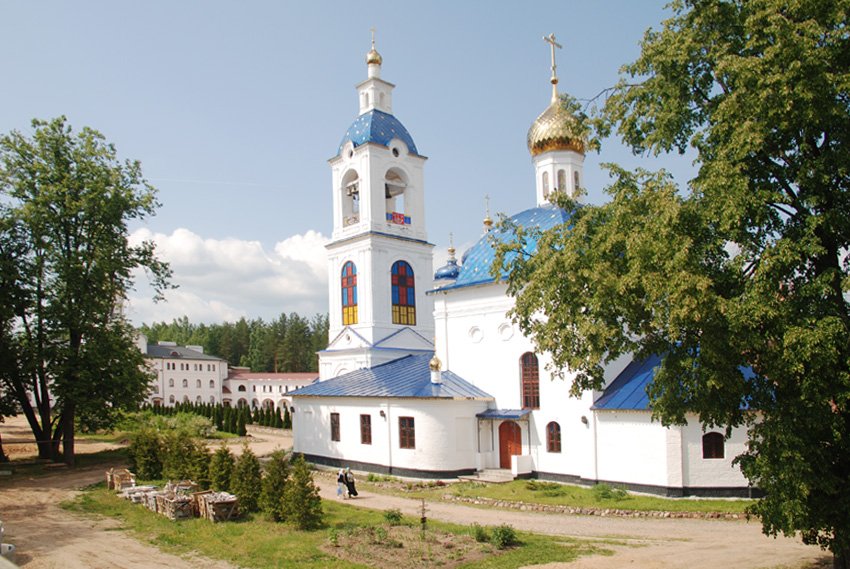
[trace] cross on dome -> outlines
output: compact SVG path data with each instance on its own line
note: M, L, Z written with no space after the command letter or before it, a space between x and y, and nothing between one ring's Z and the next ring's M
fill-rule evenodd
M554 102L558 99L557 86L558 80L556 72L556 68L555 47L562 49L563 46L556 41L555 33L552 33L548 36L544 36L543 40L550 44L551 54L551 66L552 74L550 81L553 87L552 96L552 102Z

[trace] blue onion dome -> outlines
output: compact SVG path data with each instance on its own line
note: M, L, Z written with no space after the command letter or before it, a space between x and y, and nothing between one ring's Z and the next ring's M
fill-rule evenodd
M455 280L460 272L460 267L459 267L456 259L449 259L445 265L437 270L434 275L434 280Z
M355 147L371 142L377 143L387 147L395 137L404 142L411 154L419 154L410 134L397 118L392 115L376 109L372 109L358 116L347 130L339 145L338 154L340 154L346 142L351 141Z
M513 241L514 237L513 231L497 227L486 234L463 254L459 273L454 284L446 286L454 288L494 282L490 270L496 255L495 245ZM552 204L545 204L513 215L509 219L511 224L528 229L535 228L544 231L570 221L570 213L563 209ZM537 243L530 234L526 243L525 250L532 255L537 249ZM507 274L503 274L501 278L506 278Z

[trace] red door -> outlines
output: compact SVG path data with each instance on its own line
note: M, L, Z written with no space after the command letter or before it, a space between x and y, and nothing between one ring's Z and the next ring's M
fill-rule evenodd
M510 421L506 421L501 423L499 430L500 464L500 468L507 469L511 469L511 456L516 455L520 455L522 451L521 434L521 428L516 422Z

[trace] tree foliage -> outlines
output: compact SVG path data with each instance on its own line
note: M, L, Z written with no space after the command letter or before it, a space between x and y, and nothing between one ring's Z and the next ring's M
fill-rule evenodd
M285 520L304 530L316 529L323 524L323 513L319 491L313 480L309 466L302 456L298 454L291 463L291 472L289 480L285 487L282 502L282 513Z
M705 425L748 426L750 447L738 460L744 475L767 494L754 508L768 534L801 532L805 541L832 549L838 565L846 566L850 544L850 328L848 257L850 238L850 46L847 1L747 0L674 0L672 17L644 37L640 58L624 68L627 77L611 92L597 124L602 135L615 131L638 153L696 150L698 174L683 190L665 173L628 172L613 166L609 204L576 208L569 227L560 227L542 234L534 257L521 255L529 230L519 229L516 244L502 248L500 261L510 269L509 292L517 297L515 318L541 349L552 353L555 368L575 371L573 393L603 386L603 365L624 353L664 355L650 391L654 414L666 424L682 423L693 411Z
M285 450L276 450L271 455L265 466L265 472L262 479L262 487L260 497L260 507L274 522L284 521L283 504L282 500L286 486L289 481L290 472L289 459Z
M226 492L230 490L233 474L235 464L235 460L229 448L223 443L213 454L211 458L209 472L210 486L213 490Z
M231 492L238 497L240 510L244 512L254 512L258 510L261 487L261 469L260 464L256 456L245 443L240 456L236 460L231 481Z
M143 179L139 162L117 160L115 148L99 133L87 127L75 134L63 116L50 122L33 120L34 133L29 137L16 131L0 137L0 298L0 376L2 397L13 397L33 429L41 458L57 458L60 440L66 462L73 462L75 423L85 430L113 426L121 409L135 407L145 396L149 379L133 340L133 332L120 311L135 269L146 269L158 294L167 287L168 267L156 259L152 243L129 244L127 223L153 214L157 206L154 189Z

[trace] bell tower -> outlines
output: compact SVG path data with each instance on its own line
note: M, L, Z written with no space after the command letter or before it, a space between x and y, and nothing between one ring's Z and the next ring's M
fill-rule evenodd
M320 355L320 377L326 379L354 370L379 364L405 355L433 350L433 300L425 294L431 282L433 245L428 243L425 227L424 187L424 165L427 158L420 154L409 132L392 113L392 91L395 86L381 78L382 57L375 48L373 31L372 46L366 57L367 78L357 86L359 114L343 136L336 155L329 160L332 172L333 210L332 241L328 244L330 345Z

